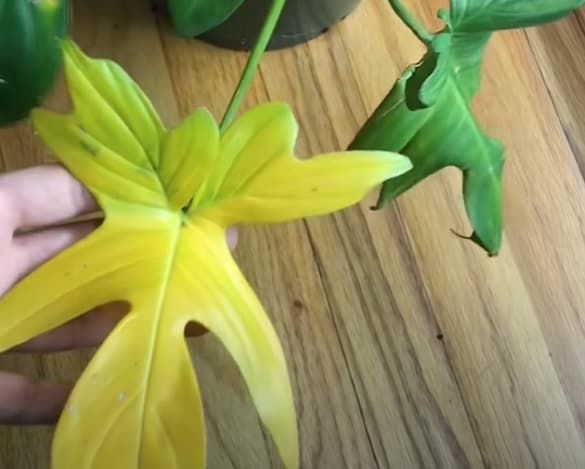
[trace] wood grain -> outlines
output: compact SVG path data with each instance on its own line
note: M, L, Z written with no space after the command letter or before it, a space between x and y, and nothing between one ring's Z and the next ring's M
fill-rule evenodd
M422 183L381 213L368 210L373 199L337 215L275 227L246 229L236 256L268 310L283 341L292 374L300 423L303 468L544 468L585 468L585 288L585 236L585 13L579 12L556 24L532 30L498 34L489 48L482 91L473 106L486 132L502 140L507 146L505 181L506 233L503 253L495 260L450 233L469 230L462 205L459 173L448 170ZM365 0L354 14L327 34L303 46L267 54L244 107L272 99L290 102L302 128L297 151L304 156L344 148L405 67L419 58L422 48L390 11L385 0ZM169 126L199 106L206 106L220 118L247 56L173 36L165 18L152 11L144 0L106 1L95 3L76 1L74 36L89 53L113 58L127 68L149 94ZM208 417L210 469L281 468L270 438L260 425L233 361L212 337L193 340L191 346L204 393ZM0 430L0 469L48 469L51 429L4 428ZM69 353L46 357L0 357L0 367L37 376L74 380L87 361L89 353ZM25 123L0 132L0 166L5 172L51 159ZM436 20L434 11L446 2L436 0L406 2L431 26ZM62 85L49 102L55 108L68 106Z

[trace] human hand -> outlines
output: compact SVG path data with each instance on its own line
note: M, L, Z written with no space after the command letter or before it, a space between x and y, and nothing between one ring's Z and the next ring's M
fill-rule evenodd
M95 200L84 187L61 166L47 165L11 173L0 175L0 297L25 276L66 248L89 234L99 226L99 210ZM49 424L56 421L62 410L71 388L69 384L35 381L29 378L0 371L0 424ZM47 353L96 346L104 340L128 310L127 304L113 303L96 309L58 328L19 346L10 352L16 353L39 352ZM229 230L228 243L233 250L237 241L236 232ZM196 326L186 332L190 335L198 335L203 331ZM71 220L85 217L90 220L74 223L62 223Z

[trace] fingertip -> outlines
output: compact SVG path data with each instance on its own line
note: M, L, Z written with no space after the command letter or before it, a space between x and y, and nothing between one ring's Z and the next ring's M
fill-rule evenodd
M114 302L96 308L89 312L55 329L34 338L10 350L13 353L52 353L80 349L99 347L112 332L118 324L129 313L130 305L126 302Z
M239 240L239 236L237 228L234 227L230 227L227 231L226 238L227 236L227 242L229 247L232 251L236 249Z
M191 322L189 323L188 323L185 329L185 336L190 338L199 337L205 335L208 331L201 325L197 323Z
M60 222L98 209L97 201L85 187L63 166L56 164L46 164L0 175L0 188L8 202L12 213L16 218L13 223L15 229L44 226Z
M45 381L36 381L23 376L0 372L0 424L21 425L46 425L55 423L58 419L67 400L71 389L71 385L52 383Z

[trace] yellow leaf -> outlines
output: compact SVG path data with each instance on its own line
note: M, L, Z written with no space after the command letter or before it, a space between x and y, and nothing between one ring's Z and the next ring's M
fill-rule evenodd
M219 129L208 110L200 109L195 112L179 126L168 133L163 140L162 149L163 158L161 162L160 176L166 189L167 194L173 208L180 210L186 206L206 181L218 155L219 145Z
M159 162L160 141L165 131L157 114L149 100L135 83L130 80L124 70L115 63L105 60L93 60L86 56L72 40L63 41L67 82L69 91L75 108L74 117L78 124L92 133L95 139L103 143L107 142L111 149L139 166L146 168L157 167Z
M153 304L161 299L145 294L139 301L133 303L133 314L123 320L85 371L71 396L60 421L53 449L53 468L139 468L143 469L182 468L188 469L205 467L205 443L204 420L199 389L177 315L170 314L171 295L167 295L161 310L153 315Z
M72 174L79 178L96 197L101 206L107 205L104 199L109 198L134 204L162 208L167 206L167 200L158 175L151 169L146 169L127 159L125 153L118 153L110 149L110 140L99 140L88 131L80 127L72 117L59 115L43 110L34 110L32 116L36 130L44 140L46 145L55 153Z
M270 432L287 468L296 469L299 464L298 438L292 390L283 351L268 316L231 257L225 238L226 227L233 223L275 222L328 213L353 204L380 182L409 170L410 162L398 154L365 152L325 155L301 162L292 155L298 127L287 105L269 104L250 110L220 138L217 125L207 110L198 110L176 129L165 131L151 105L135 83L114 63L89 59L70 41L65 46L67 78L76 108L67 117L38 109L32 116L37 131L60 160L96 197L105 215L105 222L94 233L44 264L0 299L0 352L58 326L99 305L125 299L132 310L107 339L77 383L59 423L55 437L52 460L53 469L203 469L205 465L205 427L200 393L183 335L189 322L198 322L219 338L238 364L262 420Z
M208 190L208 199L220 198L234 193L249 180L271 159L281 154L288 154L292 153L297 134L297 124L287 105L275 103L269 103L255 108L247 112L227 129L221 141L221 154L219 163L210 176L210 184Z
M223 226L252 223L279 223L307 217L328 214L355 204L365 197L372 188L389 178L402 174L411 168L410 162L402 157L382 152L346 152L342 154L331 154L316 156L308 160L299 160L287 154L278 154L264 165L251 179L233 194L226 194L205 210L199 211L198 207L192 207L193 217L204 216L220 221Z
M259 301L234 262L224 241L224 229L204 219L186 223L184 234L185 241L178 256L193 261L202 272L197 274L189 265L178 264L184 268L184 273L174 286L183 294L182 301L175 306L197 304L197 308L193 310L193 319L217 336L235 359L244 377L262 420L273 436L288 469L298 468L298 448L296 422L293 398L283 352L276 334Z

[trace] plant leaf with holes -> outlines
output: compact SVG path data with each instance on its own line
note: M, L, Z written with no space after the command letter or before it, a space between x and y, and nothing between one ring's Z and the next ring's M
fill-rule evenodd
M378 183L411 169L408 158L388 152L351 152L323 155L301 161L292 156L298 127L287 105L269 103L247 112L221 136L214 118L204 109L197 110L178 127L166 131L146 96L121 68L111 62L87 58L71 41L64 45L68 84L75 112L64 116L37 109L32 116L37 131L65 166L93 193L106 216L102 227L36 270L0 299L0 350L5 350L56 327L97 306L117 300L128 300L132 309L103 344L75 386L58 425L53 446L52 467L56 469L196 469L205 467L205 428L200 392L183 333L189 322L197 322L219 338L239 366L261 418L274 439L287 468L294 469L299 465L296 419L288 373L281 345L266 313L230 255L224 236L228 226L255 223L277 223L331 212L355 204Z

